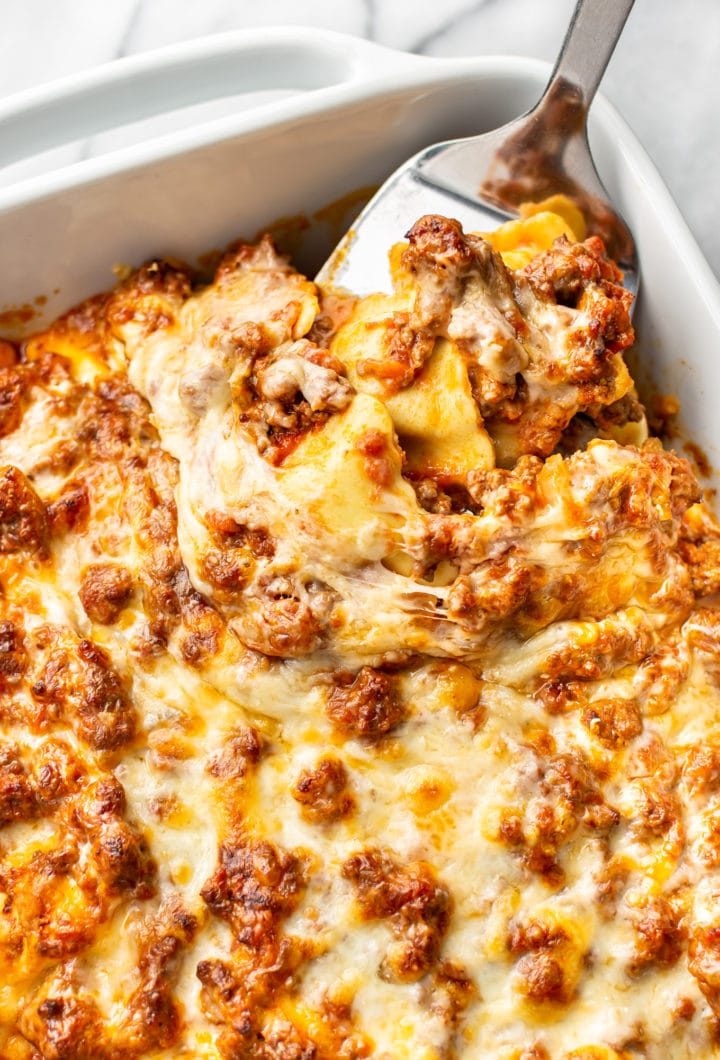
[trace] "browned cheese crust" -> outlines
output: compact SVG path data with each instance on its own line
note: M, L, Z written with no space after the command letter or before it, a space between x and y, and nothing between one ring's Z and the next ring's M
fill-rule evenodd
M150 262L113 291L89 300L17 350L4 343L0 377L0 1056L5 1060L112 1060L186 1056L234 1060L597 1059L720 1056L720 531L686 459L644 436L645 418L621 354L633 341L629 296L599 240L558 241L520 270L509 269L489 242L444 217L420 218L395 256L396 295L366 303L315 289L264 241L231 250L207 284L177 262Z

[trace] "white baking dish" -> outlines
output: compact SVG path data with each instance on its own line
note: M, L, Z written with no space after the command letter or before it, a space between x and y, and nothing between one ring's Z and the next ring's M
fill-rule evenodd
M287 88L307 90L252 112L246 111L66 167L0 190L0 312L47 297L42 313L13 327L6 315L4 331L31 330L77 301L112 284L117 263L137 264L151 255L174 255L190 260L239 236L250 236L282 215L306 214L361 186L379 182L403 159L428 142L489 129L520 113L535 101L550 72L547 64L521 58L428 59L397 52L340 34L301 29L270 29L209 38L129 59L15 96L0 105L0 165L162 111L250 89ZM720 393L720 289L663 183L631 132L605 100L598 99L591 110L590 137L598 168L614 201L629 221L639 246L643 282L636 317L640 354L654 388L680 398L682 431L700 444L715 467L720 466L720 426L711 395ZM338 232L319 223L313 231L315 256L325 254ZM388 244L403 234L389 231Z

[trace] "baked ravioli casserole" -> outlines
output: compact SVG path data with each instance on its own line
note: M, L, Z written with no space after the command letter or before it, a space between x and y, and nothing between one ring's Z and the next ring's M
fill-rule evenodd
M176 262L152 261L21 345L0 345L0 1055L7 1060L124 1060L153 1056L253 1060L359 1060L698 1058L720 1055L720 611L720 533L687 460L648 436L647 420L622 354L634 337L619 271L566 203L556 201L482 239L441 216L423 216L390 254L396 292L360 299L317 287L294 270L268 239L227 252L210 283Z

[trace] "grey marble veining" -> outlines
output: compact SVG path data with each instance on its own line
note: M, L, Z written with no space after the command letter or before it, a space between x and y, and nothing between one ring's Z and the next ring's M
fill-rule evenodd
M575 0L279 0L203 0L191 3L183 0L24 0L21 4L0 0L0 96L122 56L201 36L237 28L290 24L328 28L367 37L389 46L431 55L520 54L552 59L556 53ZM720 16L720 0L638 0L602 87L642 141L672 192L716 274L720 275ZM88 148L71 147L54 152L39 162L22 164L0 175L0 184L19 179L37 167L64 163Z

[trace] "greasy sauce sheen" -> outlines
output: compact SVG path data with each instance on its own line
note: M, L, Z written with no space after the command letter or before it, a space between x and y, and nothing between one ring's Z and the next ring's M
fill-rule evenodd
M443 217L423 217L390 253L396 293L362 299L317 289L278 255L269 239L229 251L206 286L176 262L150 261L112 292L92 298L17 350L0 342L0 1056L8 1060L127 1060L148 1056L265 1060L378 1060L692 1058L720 1055L720 613L720 532L686 460L652 440L622 353L634 339L620 274L565 203L555 202L483 240Z

